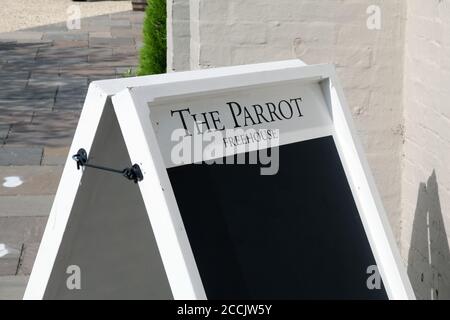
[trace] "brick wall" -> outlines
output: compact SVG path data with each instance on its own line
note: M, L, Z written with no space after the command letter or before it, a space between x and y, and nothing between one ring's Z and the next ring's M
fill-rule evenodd
M405 122L405 142L403 154L402 195L402 225L401 242L402 254L408 261L408 272L417 296L423 299L450 299L450 263L449 240L446 230L450 230L450 96L450 0L409 0L408 5L405 44L404 108Z
M168 71L183 71L189 69L190 61L190 43L191 39L190 34L190 21L189 0L167 0L167 67Z

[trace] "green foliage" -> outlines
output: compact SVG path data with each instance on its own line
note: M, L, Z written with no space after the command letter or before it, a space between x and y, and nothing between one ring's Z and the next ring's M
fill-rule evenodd
M166 72L166 0L148 0L148 6L145 13L145 17L143 27L143 46L140 53L140 63L138 71L138 75L146 75L164 73Z

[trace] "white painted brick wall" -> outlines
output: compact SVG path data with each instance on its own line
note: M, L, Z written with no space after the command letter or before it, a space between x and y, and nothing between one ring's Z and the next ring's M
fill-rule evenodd
M408 0L405 44L404 106L405 112L405 143L403 152L402 189L402 226L401 245L403 257L409 261L408 272L419 299L450 299L450 259L448 230L450 231L450 70L450 0Z
M191 39L190 32L190 19L189 0L167 0L167 71L184 71L189 69L190 61L190 43Z

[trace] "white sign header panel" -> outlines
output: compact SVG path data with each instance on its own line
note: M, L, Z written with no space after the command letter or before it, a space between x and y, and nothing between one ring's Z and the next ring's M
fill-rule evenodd
M226 90L212 93L208 92L178 97L157 99L149 104L151 121L167 168L180 165L179 161L174 164L173 151L180 142L194 144L197 139L201 140L210 132L211 138L208 147L212 148L213 141L217 143L218 147L222 147L226 156L235 153L237 147L247 145L242 150L248 151L257 149L256 139L252 139L251 132L257 132L262 135L261 139L265 139L267 135L278 140L277 144L282 144L311 139L327 134L331 134L332 122L320 85L316 82L302 81L291 81L268 85ZM208 155L206 151L202 159L192 158L192 162L197 162L203 160L210 160L213 155ZM221 136L213 136L214 132ZM248 133L250 138L246 138Z

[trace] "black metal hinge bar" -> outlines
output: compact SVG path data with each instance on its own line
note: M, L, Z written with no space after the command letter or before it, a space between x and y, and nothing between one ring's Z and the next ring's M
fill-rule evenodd
M135 164L130 167L121 170L93 164L88 164L88 156L86 150L82 148L78 150L77 154L73 155L72 157L76 162L78 171L82 167L88 167L100 170L121 174L126 178L135 182L136 183L143 180L143 175L141 170L138 164Z

